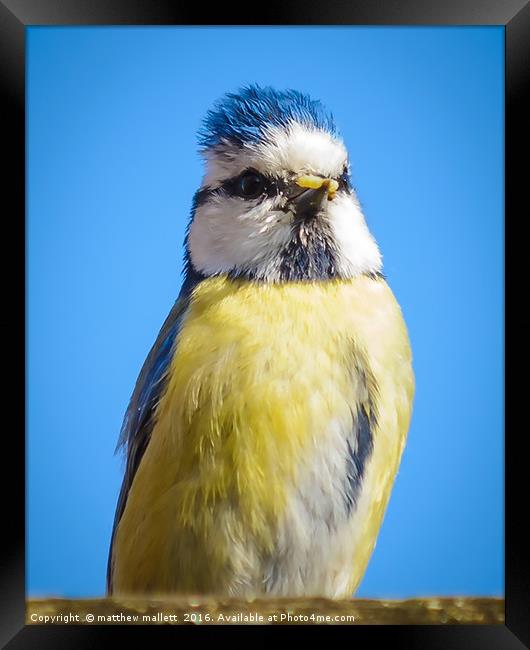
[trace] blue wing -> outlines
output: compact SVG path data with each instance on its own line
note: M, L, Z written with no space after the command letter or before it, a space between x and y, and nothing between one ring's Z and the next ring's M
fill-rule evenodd
M379 393L378 387L365 355L359 348L355 345L354 364L354 370L364 390L365 397L364 402L358 403L356 411L352 416L354 425L347 441L347 447L348 453L346 461L346 470L344 492L344 501L347 514L351 514L355 510L362 486L367 466L373 451L374 441L374 432L377 425L377 401Z
M188 265L186 277L178 298L165 321L144 363L138 378L125 415L118 443L117 450L124 448L126 453L126 465L122 484L118 499L111 538L107 567L107 592L112 594L112 562L113 546L116 530L124 511L130 489L142 458L148 446L153 425L153 417L156 407L165 387L166 374L172 358L175 340L180 328L183 316L186 312L193 289L204 277L196 272Z
M367 463L371 455L373 448L373 431L375 424L374 420L369 418L362 406L359 410L355 419L355 426L350 439L347 440L347 444L348 454L346 462L346 472L345 501L346 512L349 514L355 509L362 486Z

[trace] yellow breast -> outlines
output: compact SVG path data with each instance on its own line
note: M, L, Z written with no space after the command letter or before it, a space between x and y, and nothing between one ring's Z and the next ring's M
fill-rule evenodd
M353 280L309 283L259 284L216 277L197 285L182 325L149 444L136 475L116 536L114 556L114 583L116 592L152 591L237 592L233 581L248 584L262 582L263 558L273 557L278 533L293 487L299 479L300 459L308 457L308 448L316 453L323 437L332 425L344 429L351 425L352 409L364 399L363 386L355 372L355 354L362 354L377 382L378 425L374 435L374 450L358 509L365 517L355 530L348 588L354 587L369 558L403 448L410 415L413 387L408 339L399 308L385 281L362 277Z

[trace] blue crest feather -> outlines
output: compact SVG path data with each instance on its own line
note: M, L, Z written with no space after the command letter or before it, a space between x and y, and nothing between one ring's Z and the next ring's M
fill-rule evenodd
M271 126L282 127L293 121L336 135L336 129L332 115L320 101L312 99L307 95L295 90L278 91L271 87L260 87L256 85L250 85L240 89L237 93L229 93L222 97L207 114L199 133L199 145L206 149L217 145L224 140L239 146L257 142L264 136L266 128Z

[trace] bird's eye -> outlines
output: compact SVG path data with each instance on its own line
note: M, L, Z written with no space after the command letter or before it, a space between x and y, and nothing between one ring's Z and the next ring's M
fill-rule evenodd
M341 175L338 179L339 186L339 190L349 190L350 184L350 179L349 172L347 167L345 167Z
M240 196L247 199L254 199L260 196L265 191L265 180L261 174L251 170L245 172L237 179L235 187L236 193Z

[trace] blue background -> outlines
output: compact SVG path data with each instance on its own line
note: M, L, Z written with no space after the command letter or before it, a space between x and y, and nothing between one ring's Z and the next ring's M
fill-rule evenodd
M219 95L249 82L296 88L322 100L332 109L350 152L354 181L370 227L383 251L386 275L404 311L412 342L418 389L409 440L377 546L358 595L366 597L467 594L503 595L503 29L497 28L28 28L27 340L28 344L27 475L27 590L30 595L95 596L103 593L108 545L122 468L121 459L113 454L124 410L142 363L180 287L182 244L193 193L201 181L201 163L196 151L195 133L205 112Z

